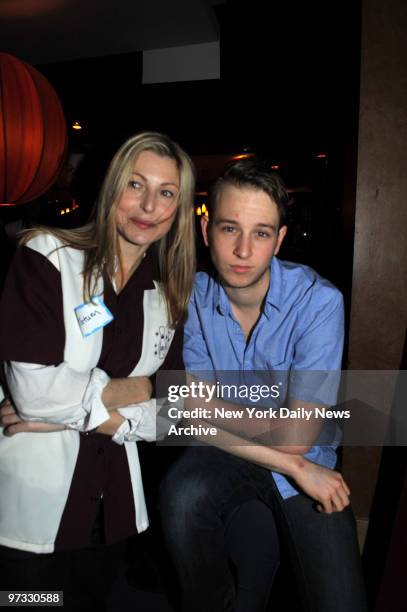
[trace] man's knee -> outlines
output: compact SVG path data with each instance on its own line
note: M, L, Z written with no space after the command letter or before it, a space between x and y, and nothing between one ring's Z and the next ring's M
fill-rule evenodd
M160 486L159 505L159 510L162 520L165 524L172 523L181 523L184 527L189 518L197 514L201 514L209 508L211 504L211 476L201 469L194 469L194 465L189 470L181 469L175 465L164 478Z

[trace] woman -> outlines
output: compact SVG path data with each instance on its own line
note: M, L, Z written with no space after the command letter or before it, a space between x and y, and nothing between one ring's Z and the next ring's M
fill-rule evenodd
M192 163L186 153L165 135L146 132L129 139L116 154L108 169L92 221L78 230L35 229L26 235L17 253L7 279L0 308L0 359L5 361L6 387L19 415L3 409L2 423L6 428L0 438L0 571L3 589L65 590L65 606L74 608L85 604L102 609L123 551L123 540L148 526L139 462L135 440L155 438L155 405L150 378L161 368L181 369L182 335L180 325L184 322L194 274L193 192L194 178ZM52 435L34 432L45 429L34 421L48 422ZM22 429L30 431L13 436Z

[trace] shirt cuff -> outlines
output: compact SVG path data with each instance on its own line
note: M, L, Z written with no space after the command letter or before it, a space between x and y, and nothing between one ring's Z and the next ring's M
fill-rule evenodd
M111 439L120 445L125 442L146 441L150 442L156 440L156 415L157 405L155 399L118 409L118 411L126 420L120 426Z
M84 396L82 405L84 409L88 414L88 416L75 423L70 423L68 428L84 431L89 431L95 429L110 418L109 412L102 401L102 394L105 387L110 381L110 377L102 370L98 368L93 368Z

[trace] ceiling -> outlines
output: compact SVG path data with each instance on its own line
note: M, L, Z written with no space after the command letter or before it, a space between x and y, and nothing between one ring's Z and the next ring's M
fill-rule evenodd
M0 0L0 29L1 51L10 53L32 64L40 64L134 52L139 50L156 49L215 41L219 39L218 27L213 5L220 4L225 0L4 0Z

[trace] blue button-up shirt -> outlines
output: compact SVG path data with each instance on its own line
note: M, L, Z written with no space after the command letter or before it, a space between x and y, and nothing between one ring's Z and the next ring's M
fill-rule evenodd
M309 267L279 260L275 256L271 263L271 278L262 313L247 342L240 325L233 314L229 300L221 284L206 273L197 273L189 308L189 316L185 327L184 360L188 372L219 371L245 372L250 371L339 371L341 367L344 329L344 312L342 295L334 286ZM340 430L334 427L334 433L324 437L331 442L323 446L316 444L304 455L307 459L333 469L336 462L336 449L340 441ZM287 498L297 493L295 485L280 474L272 472L273 477L283 498ZM318 398L320 403L335 404L336 386L330 384L326 397ZM314 398L299 397L306 402Z

